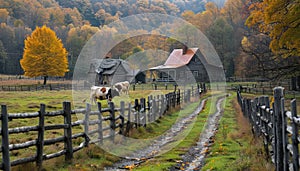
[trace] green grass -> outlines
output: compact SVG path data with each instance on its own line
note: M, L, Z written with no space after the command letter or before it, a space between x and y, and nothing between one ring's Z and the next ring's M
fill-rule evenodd
M215 144L211 147L210 152L206 160L205 165L201 170L220 170L224 171L239 170L275 170L270 163L266 162L262 143L259 139L254 139L252 135L250 126L247 120L243 116L240 111L238 105L236 101L236 96L232 96L227 99L223 116L220 122L219 130L215 137Z
M45 103L47 107L46 111L52 111L60 109L62 109L62 105L63 101L71 101L72 99L72 92L68 90L63 90L61 91L40 91L30 92L26 91L22 92L10 92L2 91L1 94L0 104L4 104L7 105L8 113L18 113L31 112L35 112L39 110L39 107L41 103Z
M69 101L72 103L72 107L74 108L73 104L72 91L70 90L63 90L59 91L42 91L26 92L28 91L20 92L10 92L2 91L1 94L0 104L4 104L7 105L8 113L26 113L35 112L39 111L40 104L42 103L46 104L46 111L56 111L62 109L62 103L65 101ZM130 96L126 96L116 97L114 100L117 108L119 105L121 100L128 99L128 103L133 102L135 98L147 97L145 95L154 95L163 94L168 91L159 91L145 90L143 91L131 91ZM11 134L9 138L11 144L19 143L23 143L27 141L37 139L37 132L27 132L29 133ZM34 126L38 125L38 118L33 118L29 119L19 119L13 120L9 122L9 128L12 128L24 126ZM15 150L11 152L11 159L12 161L20 158L27 157L34 155L36 150L35 147L21 150ZM59 143L51 146L45 146L44 152L48 154L56 152L63 150L63 143ZM58 137L63 136L63 129L59 130L53 130L45 132L45 139L57 138ZM45 125L63 124L63 117L45 117ZM72 129L73 134L83 132L83 127L77 126ZM73 115L71 119L77 122L79 115ZM79 144L83 139L78 139L74 141L74 146ZM89 96L89 91L82 91L82 96ZM58 164L65 159L57 158L59 159L48 160L51 161L58 161ZM102 101L103 107L107 107L107 100ZM85 107L85 103L83 101L80 107ZM93 110L97 110L96 105L93 105ZM32 166L30 164L26 164L27 168ZM17 167L14 169L18 170Z

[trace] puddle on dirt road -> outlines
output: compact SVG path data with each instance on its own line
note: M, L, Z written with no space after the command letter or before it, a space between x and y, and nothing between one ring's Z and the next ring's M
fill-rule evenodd
M198 114L203 110L205 103L206 99L203 99L200 104L193 113L187 116L182 118L178 121L167 131L162 135L157 138L151 145L142 150L136 152L133 156L129 156L123 159L119 162L114 164L112 167L106 168L104 169L107 170L115 170L113 171L119 170L123 170L130 169L141 164L142 163L154 157L163 151L171 150L168 148L168 144L174 142L179 138L183 131L187 130L189 125L193 123Z

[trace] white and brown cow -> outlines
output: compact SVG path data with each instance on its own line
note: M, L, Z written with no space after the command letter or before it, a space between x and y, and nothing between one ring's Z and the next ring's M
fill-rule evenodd
M114 85L115 88L118 89L118 90L122 95L123 93L128 95L129 93L130 83L127 81L122 81L124 82L119 82Z
M96 103L96 101L97 99L102 100L107 99L111 101L112 98L116 96L119 96L119 92L118 89L109 87L92 86L91 89L90 98L91 104Z

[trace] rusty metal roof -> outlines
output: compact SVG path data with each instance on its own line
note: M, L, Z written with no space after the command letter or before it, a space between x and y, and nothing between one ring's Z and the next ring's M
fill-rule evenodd
M177 68L187 65L191 60L196 53L197 53L198 49L199 48L189 48L185 54L183 54L183 49L174 49L164 64L162 65L150 68L150 70L162 69L166 69Z
M165 69L171 69L178 68L186 65L160 65L155 67L150 68L150 70L154 70Z
M186 54L183 54L183 49L174 49L170 55L167 60L164 64L165 65L187 65L195 54L197 52L198 48L191 48L187 50Z

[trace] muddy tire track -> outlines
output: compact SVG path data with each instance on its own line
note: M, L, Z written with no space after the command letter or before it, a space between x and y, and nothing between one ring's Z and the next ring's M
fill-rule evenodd
M219 121L223 113L223 111L222 104L225 99L224 97L219 99L218 98L216 105L217 110L214 114L210 115L208 119L205 127L201 134L196 146L190 148L188 152L184 155L182 157L182 161L179 162L174 166L170 168L171 171L182 170L186 170L199 171L203 167L205 158L209 149L210 146L213 145L214 141L214 137L219 125Z

